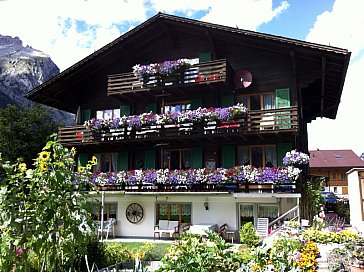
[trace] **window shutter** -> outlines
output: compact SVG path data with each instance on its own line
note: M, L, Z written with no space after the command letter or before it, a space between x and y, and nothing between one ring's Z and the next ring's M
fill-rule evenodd
M288 88L284 89L277 89L275 92L276 107L277 109L290 107L290 92ZM291 117L289 113L291 112L287 111L285 112L277 112L276 121L277 129L290 129L291 127L289 124L291 123L290 119Z
M192 147L190 150L190 157L191 163L190 161L191 168L195 169L202 168L202 148L200 147Z
M120 106L120 115L121 117L125 115L126 116L130 116L131 112L130 107L130 105L122 105L124 106Z
M195 110L199 108L200 107L202 107L202 98L192 98L191 101L191 110Z
M221 106L225 108L225 107L229 107L234 105L234 95L232 94L230 95L228 95L222 96L221 102Z
M199 63L201 63L211 61L212 57L211 59L211 52L207 52L203 53L199 53Z
M88 161L88 154L83 153L79 153L78 158L78 167L81 166L85 167L87 165Z
M145 156L144 169L155 169L155 150L146 150L145 152Z
M276 108L278 109L288 107L290 107L290 93L289 88L285 88L287 89L279 89L275 90Z
M84 122L90 120L91 118L91 110L89 109L85 109L81 111L81 124L84 124Z
M157 111L157 107L156 103L150 103L146 105L146 112L149 113L149 112L156 113Z
M278 143L277 146L277 154L278 160L277 162L278 166L283 166L283 159L285 155L287 152L292 150L292 143Z
M124 171L128 170L128 161L129 163L128 156L128 151L122 151L118 153L117 160L117 170L119 171L126 170Z
M222 167L225 168L230 168L235 166L235 146L231 145L223 145L222 148Z

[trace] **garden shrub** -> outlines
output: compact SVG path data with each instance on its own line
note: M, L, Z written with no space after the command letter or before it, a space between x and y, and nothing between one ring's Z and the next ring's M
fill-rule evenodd
M256 233L253 224L250 222L248 222L243 225L240 232L240 241L241 243L251 247L253 246L257 246L258 243L260 239L258 235Z
M117 263L128 262L134 261L133 255L122 243L114 242L105 242L105 254L104 259L105 257L105 262L104 266L107 266L112 265Z
M317 243L327 244L328 243L343 243L357 240L360 236L355 232L351 230L343 230L339 232L325 231L318 230L311 228L309 228L302 233L302 236L307 239L308 239Z
M225 272L236 271L241 265L242 260L237 252L231 250L232 245L228 244L219 236L215 233L209 232L207 238L194 234L185 234L172 243L167 253L162 260L162 265L158 272L173 271L192 271L207 272L216 271Z

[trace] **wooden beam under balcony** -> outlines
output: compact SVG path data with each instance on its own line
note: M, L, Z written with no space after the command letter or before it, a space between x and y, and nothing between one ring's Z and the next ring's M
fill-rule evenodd
M138 93L142 92L153 91L157 94L163 90L168 90L173 91L173 89L181 91L187 91L187 88L191 86L199 86L217 83L227 83L232 77L232 70L225 58L221 60L219 60L201 63L194 65L190 68L183 71L177 72L170 76L152 75L142 78L135 76L132 72L119 74L108 75L107 92L108 95L120 95L130 93Z

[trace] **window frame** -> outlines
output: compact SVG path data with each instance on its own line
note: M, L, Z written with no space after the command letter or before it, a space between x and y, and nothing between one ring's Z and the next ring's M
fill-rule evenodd
M262 160L262 167L278 167L278 160L277 156L278 154L277 149L277 145L275 144L266 144L262 145L239 145L237 149L238 165L242 165L240 159L240 149L243 147L248 147L249 157L249 165L252 165L256 167L258 167L252 164L252 148L257 147L261 147L262 149L262 156L261 154ZM276 165L268 166L266 166L266 147L270 146L268 147L274 147L275 153L275 159Z
M106 215L106 219L104 216L104 221L106 221L111 218L115 218L117 221L118 215L118 202L111 201L113 202L105 202L104 205L104 214ZM101 221L101 202L91 202L92 208L92 214L96 221ZM111 213L111 205L115 205L115 217L110 217ZM97 213L98 214L94 214L94 208L96 209ZM106 214L105 212L106 210Z
M182 167L183 159L183 151L189 151L190 159L190 166L191 164L191 149L189 148L173 148L169 149L164 149L162 152L162 168L172 169L171 168L171 160L170 158L165 168L165 165L164 167L165 159L165 152L179 151L179 166L178 170L185 169ZM191 169L191 166L190 167Z
M257 93L243 94L237 95L236 99L237 103L242 103L242 102L238 100L242 98L242 97L246 97L248 98L248 102L247 105L245 105L250 112L251 110L251 101L250 97L253 96L259 96L260 105L260 109L258 110L264 110L264 95L272 95L273 97L273 108L271 109L275 109L276 105L275 106L276 100L275 94L272 90L272 92L267 92L269 91L261 93Z
M120 118L121 112L120 108L113 108L115 109L110 109L98 110L96 112L96 118L99 119L105 120L117 118ZM110 111L111 110L111 118L109 118L105 119L105 113L106 111ZM102 113L102 118L99 118L99 113ZM119 111L119 114L115 114L117 113L114 111Z
M169 203L163 202L156 202L155 208L155 212L156 216L155 215L156 224L158 224L158 221L161 220L166 220L171 221L171 206L173 205L177 205L179 206L178 211L178 217L179 217L178 221L180 224L187 223L191 224L192 222L192 202L167 202ZM190 210L189 221L191 222L182 222L182 216L183 218L182 211L182 206L184 205L188 205L190 206ZM160 205L167 205L167 219L160 219Z
M175 105L179 105L181 110L182 111L178 111L179 112L186 112L187 110L191 110L192 105L192 101L190 100L180 100L182 101L166 102L164 104L161 108L161 112L164 113L170 112L171 106ZM189 105L189 109L187 109L187 108L183 111L182 110L183 106ZM169 110L167 111L166 112L166 107L169 107ZM176 111L174 111L174 112L178 112Z

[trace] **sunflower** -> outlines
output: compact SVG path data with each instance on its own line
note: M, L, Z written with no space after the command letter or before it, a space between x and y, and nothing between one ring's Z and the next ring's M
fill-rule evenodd
M50 157L50 152L44 151L43 151L39 154L39 158L43 161L45 161L49 159Z
M71 151L71 155L74 156L76 154L76 150L75 147L72 147L70 153Z
M26 164L24 163L20 163L18 167L18 168L20 171L21 172L25 172L27 168Z
M91 162L93 165L97 165L97 160L96 156L93 156Z
M91 170L92 166L91 164L87 164L86 167L87 170Z
M78 167L78 172L81 173L83 173L85 171L85 167L81 166Z
M44 171L48 170L48 167L46 163L45 162L41 162L40 164L40 168L43 172Z

